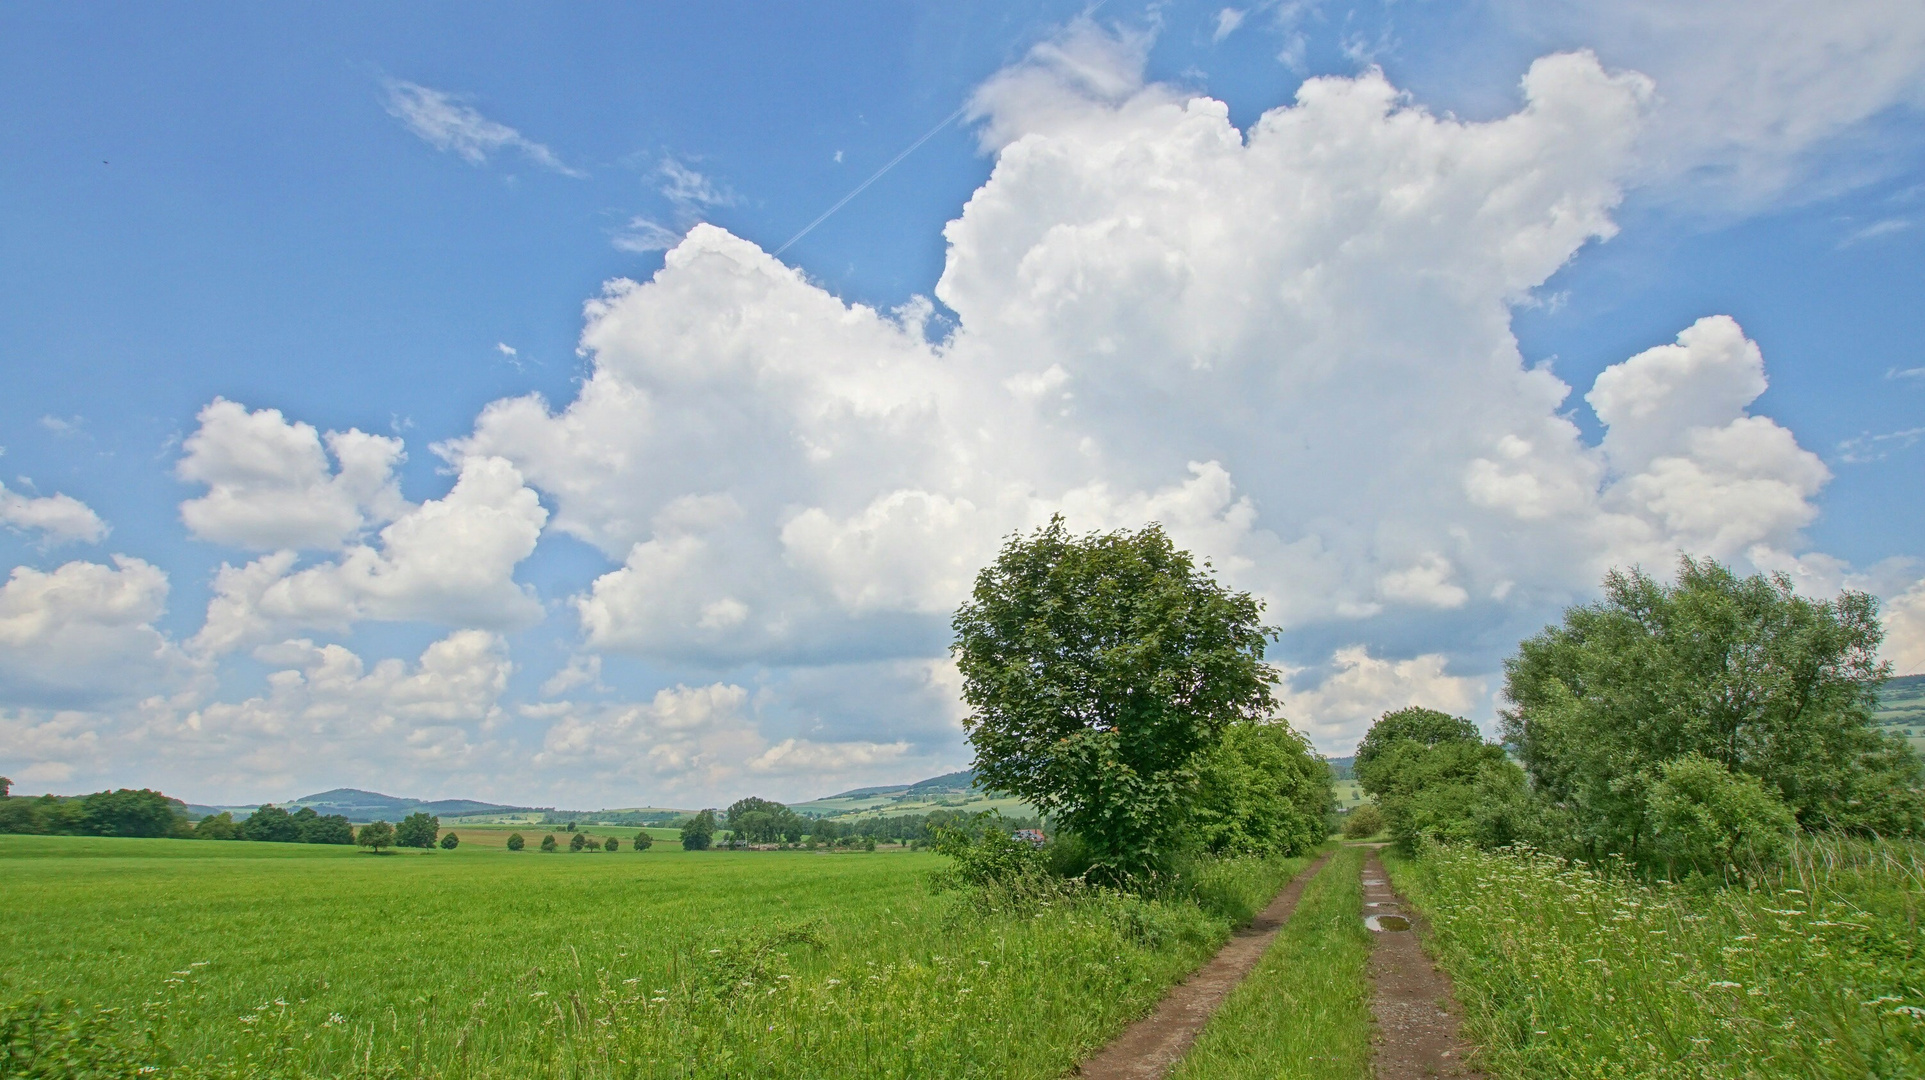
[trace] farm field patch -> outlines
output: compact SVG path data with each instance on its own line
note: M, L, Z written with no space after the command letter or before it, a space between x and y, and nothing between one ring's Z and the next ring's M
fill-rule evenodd
M1224 938L1231 920L1184 903L1103 896L996 906L973 894L932 892L926 878L943 860L926 854L687 853L664 843L647 852L513 855L481 846L380 856L325 846L61 837L0 836L0 999L42 992L90 1007L121 1007L126 1024L160 1014L155 1033L179 1062L233 1064L298 1076L363 1071L455 1076L1056 1076L1134 1017ZM1247 861L1226 872L1216 889L1259 904L1301 863L1281 859L1273 866Z

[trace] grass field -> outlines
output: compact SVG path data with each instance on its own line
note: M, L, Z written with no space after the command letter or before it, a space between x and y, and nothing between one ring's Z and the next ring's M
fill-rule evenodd
M515 833L522 835L527 846L527 852L533 852L545 835L555 835L559 844L566 846L574 834L567 832L564 827L519 825L465 824L450 826L444 824L442 833L455 832L462 848L472 847L505 850L508 838ZM657 847L662 845L679 846L679 831L673 828L625 826L618 827L578 826L578 831L591 837L598 843L611 835L620 841L620 854L632 855L632 840L638 832L648 832Z
M1309 1080L1366 1080L1370 1075L1370 1002L1365 970L1371 946L1370 933L1362 925L1361 867L1364 849L1340 848L1306 888L1296 910L1258 966L1213 1017L1186 1058L1171 1074L1171 1080L1272 1080L1281 1076Z
M967 894L932 892L926 880L942 859L918 853L686 853L669 844L642 853L514 854L483 845L376 857L342 847L5 835L0 855L0 1001L38 992L121 1011L113 1020L130 1037L149 1025L174 1062L260 1075L815 1077L834 1076L1055 1077L1143 1010L1273 893L1302 862L1223 864L1199 891L1214 907L1103 896L987 906Z
M1548 1077L1787 1077L1892 1078L1925 1076L1925 947L1919 925L1925 910L1925 844L1801 839L1789 870L1754 886L1707 894L1607 877L1542 856L1446 849L1413 861L1385 858L1399 889L1426 911L1435 928L1437 953L1452 976L1492 1076L1517 1079Z

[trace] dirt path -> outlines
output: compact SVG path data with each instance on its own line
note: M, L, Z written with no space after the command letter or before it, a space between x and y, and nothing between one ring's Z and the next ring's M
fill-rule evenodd
M1368 964L1373 986L1372 1010L1377 1021L1373 1073L1377 1080L1431 1080L1438 1077L1479 1078L1483 1075L1465 1064L1468 1048L1459 1036L1459 1011L1447 976L1437 970L1421 948L1421 936L1429 931L1426 922L1395 893L1377 855L1373 851L1363 867L1365 917L1376 919L1374 944Z
M1096 1080L1160 1080L1189 1048L1217 1008L1262 958L1279 930L1290 917L1307 883L1320 871L1329 857L1327 853L1302 870L1252 922L1235 932L1229 942L1191 977L1168 992L1151 1015L1133 1024L1096 1055L1081 1063L1075 1075Z

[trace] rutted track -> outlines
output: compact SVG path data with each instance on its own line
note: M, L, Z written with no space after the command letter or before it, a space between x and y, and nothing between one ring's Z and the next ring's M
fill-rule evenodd
M1166 994L1155 1010L1078 1067L1077 1075L1094 1080L1160 1080L1189 1048L1215 1011L1260 960L1295 909L1307 883L1321 871L1330 856L1326 853L1299 873L1257 917L1234 934L1229 942L1209 961Z
M1428 931L1428 924L1392 889L1381 861L1373 851L1363 869L1365 917L1378 917L1380 924L1368 966L1373 985L1372 1010L1378 1022L1373 1074L1379 1080L1428 1080L1445 1077L1475 1080L1483 1075L1467 1065L1468 1048L1459 1035L1460 1013L1447 977L1435 967L1422 948L1420 936Z

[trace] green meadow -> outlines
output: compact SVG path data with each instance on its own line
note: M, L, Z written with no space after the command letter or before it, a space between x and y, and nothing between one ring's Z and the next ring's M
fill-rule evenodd
M0 999L75 1002L83 1036L113 1043L170 1075L263 1075L814 1077L833 1076L1057 1077L1149 1005L1283 884L1303 860L1240 860L1206 868L1190 900L1150 900L1094 891L998 902L979 891L938 891L929 879L946 860L922 853L686 852L662 843L648 852L516 853L484 846L377 856L339 846L4 835L0 852Z

